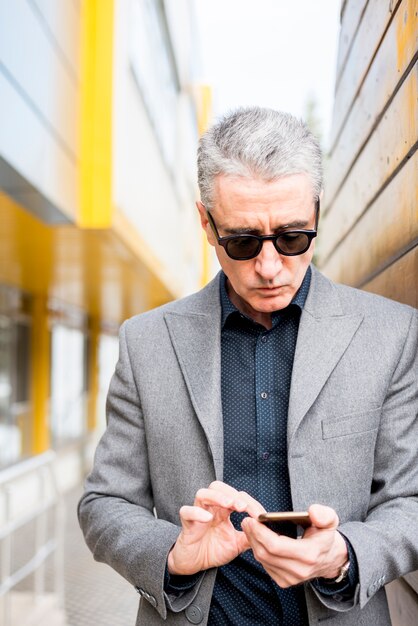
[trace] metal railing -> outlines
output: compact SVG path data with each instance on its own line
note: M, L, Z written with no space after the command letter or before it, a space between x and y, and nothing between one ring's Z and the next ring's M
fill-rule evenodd
M33 598L35 604L46 591L46 562L49 557L53 558L53 590L56 595L58 606L62 608L64 599L64 518L63 503L57 484L54 469L55 452L49 451L0 472L0 510L3 514L3 518L0 522L0 622L6 626L11 626L11 591L26 578L33 574ZM26 558L24 564L13 570L13 559L14 541L18 531L31 523L35 526L33 532L34 546L33 553ZM22 511L13 502L22 482L28 478L33 479L37 492L30 495L35 504ZM48 515L53 516L50 530L48 527ZM19 546L21 552L23 547Z

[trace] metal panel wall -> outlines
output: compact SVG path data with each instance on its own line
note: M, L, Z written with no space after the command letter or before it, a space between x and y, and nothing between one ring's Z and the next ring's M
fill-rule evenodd
M28 208L49 221L72 221L76 213L77 204L78 102L79 80L78 74L79 58L79 15L76 3L50 0L0 0L0 94L2 122L0 126L0 159L10 167L0 167L0 183L3 189Z

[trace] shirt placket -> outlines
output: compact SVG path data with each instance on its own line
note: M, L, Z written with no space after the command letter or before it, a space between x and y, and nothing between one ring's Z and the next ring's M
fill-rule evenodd
M255 350L255 379L256 413L257 449L257 473L258 497L260 501L267 510L274 510L277 500L275 474L274 468L276 461L275 447L276 433L276 419L274 413L274 376L273 369L270 365L272 356L271 352L273 348L272 331L261 331L258 335Z

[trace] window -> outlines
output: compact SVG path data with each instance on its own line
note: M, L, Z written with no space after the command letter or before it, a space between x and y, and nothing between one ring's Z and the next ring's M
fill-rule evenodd
M86 431L87 397L87 379L88 347L87 336L81 314L77 325L77 320L66 318L65 312L53 322L51 329L51 369L50 424L52 442L54 446L82 437Z
M130 58L132 71L142 96L146 110L150 119L167 165L172 170L174 165L176 142L176 112L178 88L178 84L170 42L165 22L162 4L159 0L132 0L130 43Z
M97 423L100 431L103 432L105 428L106 404L106 400L110 382L118 359L119 345L117 334L110 334L104 333L100 335L99 350L99 389L97 405Z
M16 289L0 285L0 467L4 467L30 454L32 429L31 424L30 400L31 327L29 314L30 302L27 296Z

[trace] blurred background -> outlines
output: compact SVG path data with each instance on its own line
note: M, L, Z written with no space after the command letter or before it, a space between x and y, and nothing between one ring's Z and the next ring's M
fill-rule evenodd
M198 197L195 162L198 137L216 117L237 106L255 104L289 111L305 119L320 139L325 153L326 185L316 263L330 278L418 306L417 15L417 0L300 0L294 3L279 0L0 0L0 624L7 626L126 626L134 624L138 597L132 588L108 567L94 562L82 540L74 510L98 439L105 426L104 400L118 353L117 331L123 319L200 289L215 274L218 265L200 230L195 202ZM413 573L387 587L394 626L416 626L418 611L418 575Z

